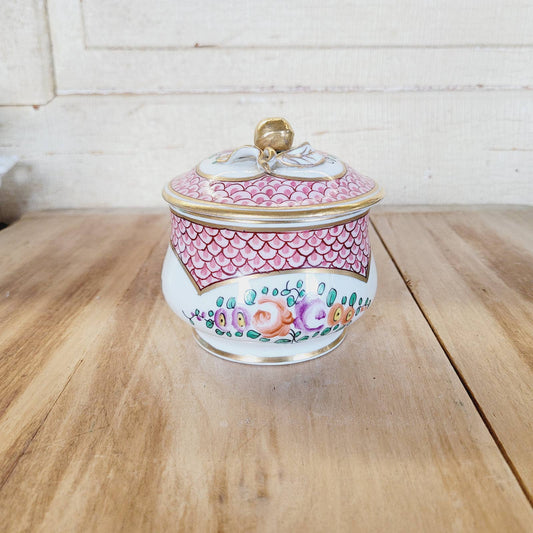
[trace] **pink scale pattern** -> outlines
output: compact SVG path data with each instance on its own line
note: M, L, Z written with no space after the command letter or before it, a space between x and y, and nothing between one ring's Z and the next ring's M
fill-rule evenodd
M252 232L215 228L195 223L171 213L172 221L171 243L176 253L200 290L218 282L233 278L252 274L310 268L321 268L341 270L354 274L367 281L370 262L370 246L368 236L368 214L355 220L329 228L292 232Z
M360 175L353 169L348 166L346 174L340 178L333 180L303 181L279 178L265 174L255 179L248 181L211 181L201 176L194 170L177 177L171 183L171 188L176 192L184 196L194 199L225 204L268 207L293 207L305 205L327 204L332 202L353 199L369 192L375 187L375 181Z

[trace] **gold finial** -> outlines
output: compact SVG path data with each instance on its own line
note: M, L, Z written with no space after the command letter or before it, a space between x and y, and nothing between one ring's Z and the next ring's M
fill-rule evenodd
M268 148L270 148L278 152L282 152L290 149L291 148L294 136L294 132L287 120L277 117L275 118L268 118L261 121L257 126L255 130L254 141L255 145L262 151Z

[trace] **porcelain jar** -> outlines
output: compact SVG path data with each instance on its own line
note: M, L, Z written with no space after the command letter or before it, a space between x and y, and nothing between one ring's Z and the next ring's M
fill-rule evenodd
M254 144L218 153L204 160L193 169L171 180L162 195L170 207L171 236L162 271L162 287L165 298L172 310L191 327L196 340L206 351L223 358L244 363L271 365L299 362L323 355L339 345L351 325L365 313L375 297L377 277L368 234L369 208L383 197L382 190L373 180L363 176L334 156L315 150L307 142L292 148L293 131L285 119L264 119L256 128Z

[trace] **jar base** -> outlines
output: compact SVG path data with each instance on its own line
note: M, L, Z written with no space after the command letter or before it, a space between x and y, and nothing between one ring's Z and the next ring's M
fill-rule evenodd
M218 339L212 335L204 335L193 329L194 338L202 348L211 354L223 359L235 362L258 365L284 365L302 362L317 358L328 353L340 345L344 338L347 331L343 330L326 338L300 344L293 344L289 346L283 346L276 344L262 345L259 351L262 355L253 355L246 342L223 339ZM309 351L302 351L303 345L310 347Z

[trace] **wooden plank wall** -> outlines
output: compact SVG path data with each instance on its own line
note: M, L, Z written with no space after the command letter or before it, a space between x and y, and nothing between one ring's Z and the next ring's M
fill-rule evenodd
M4 178L0 193L0 218L11 221L27 210L52 207L153 206L160 204L159 191L166 180L216 150L251 142L253 126L263 116L282 114L293 123L298 141L306 140L349 161L361 171L375 177L386 187L389 203L533 203L533 3L520 0L379 1L321 2L317 0L271 1L267 10L250 1L236 0L229 3L162 0L83 0L6 0L0 30L0 154L18 154L21 163Z

